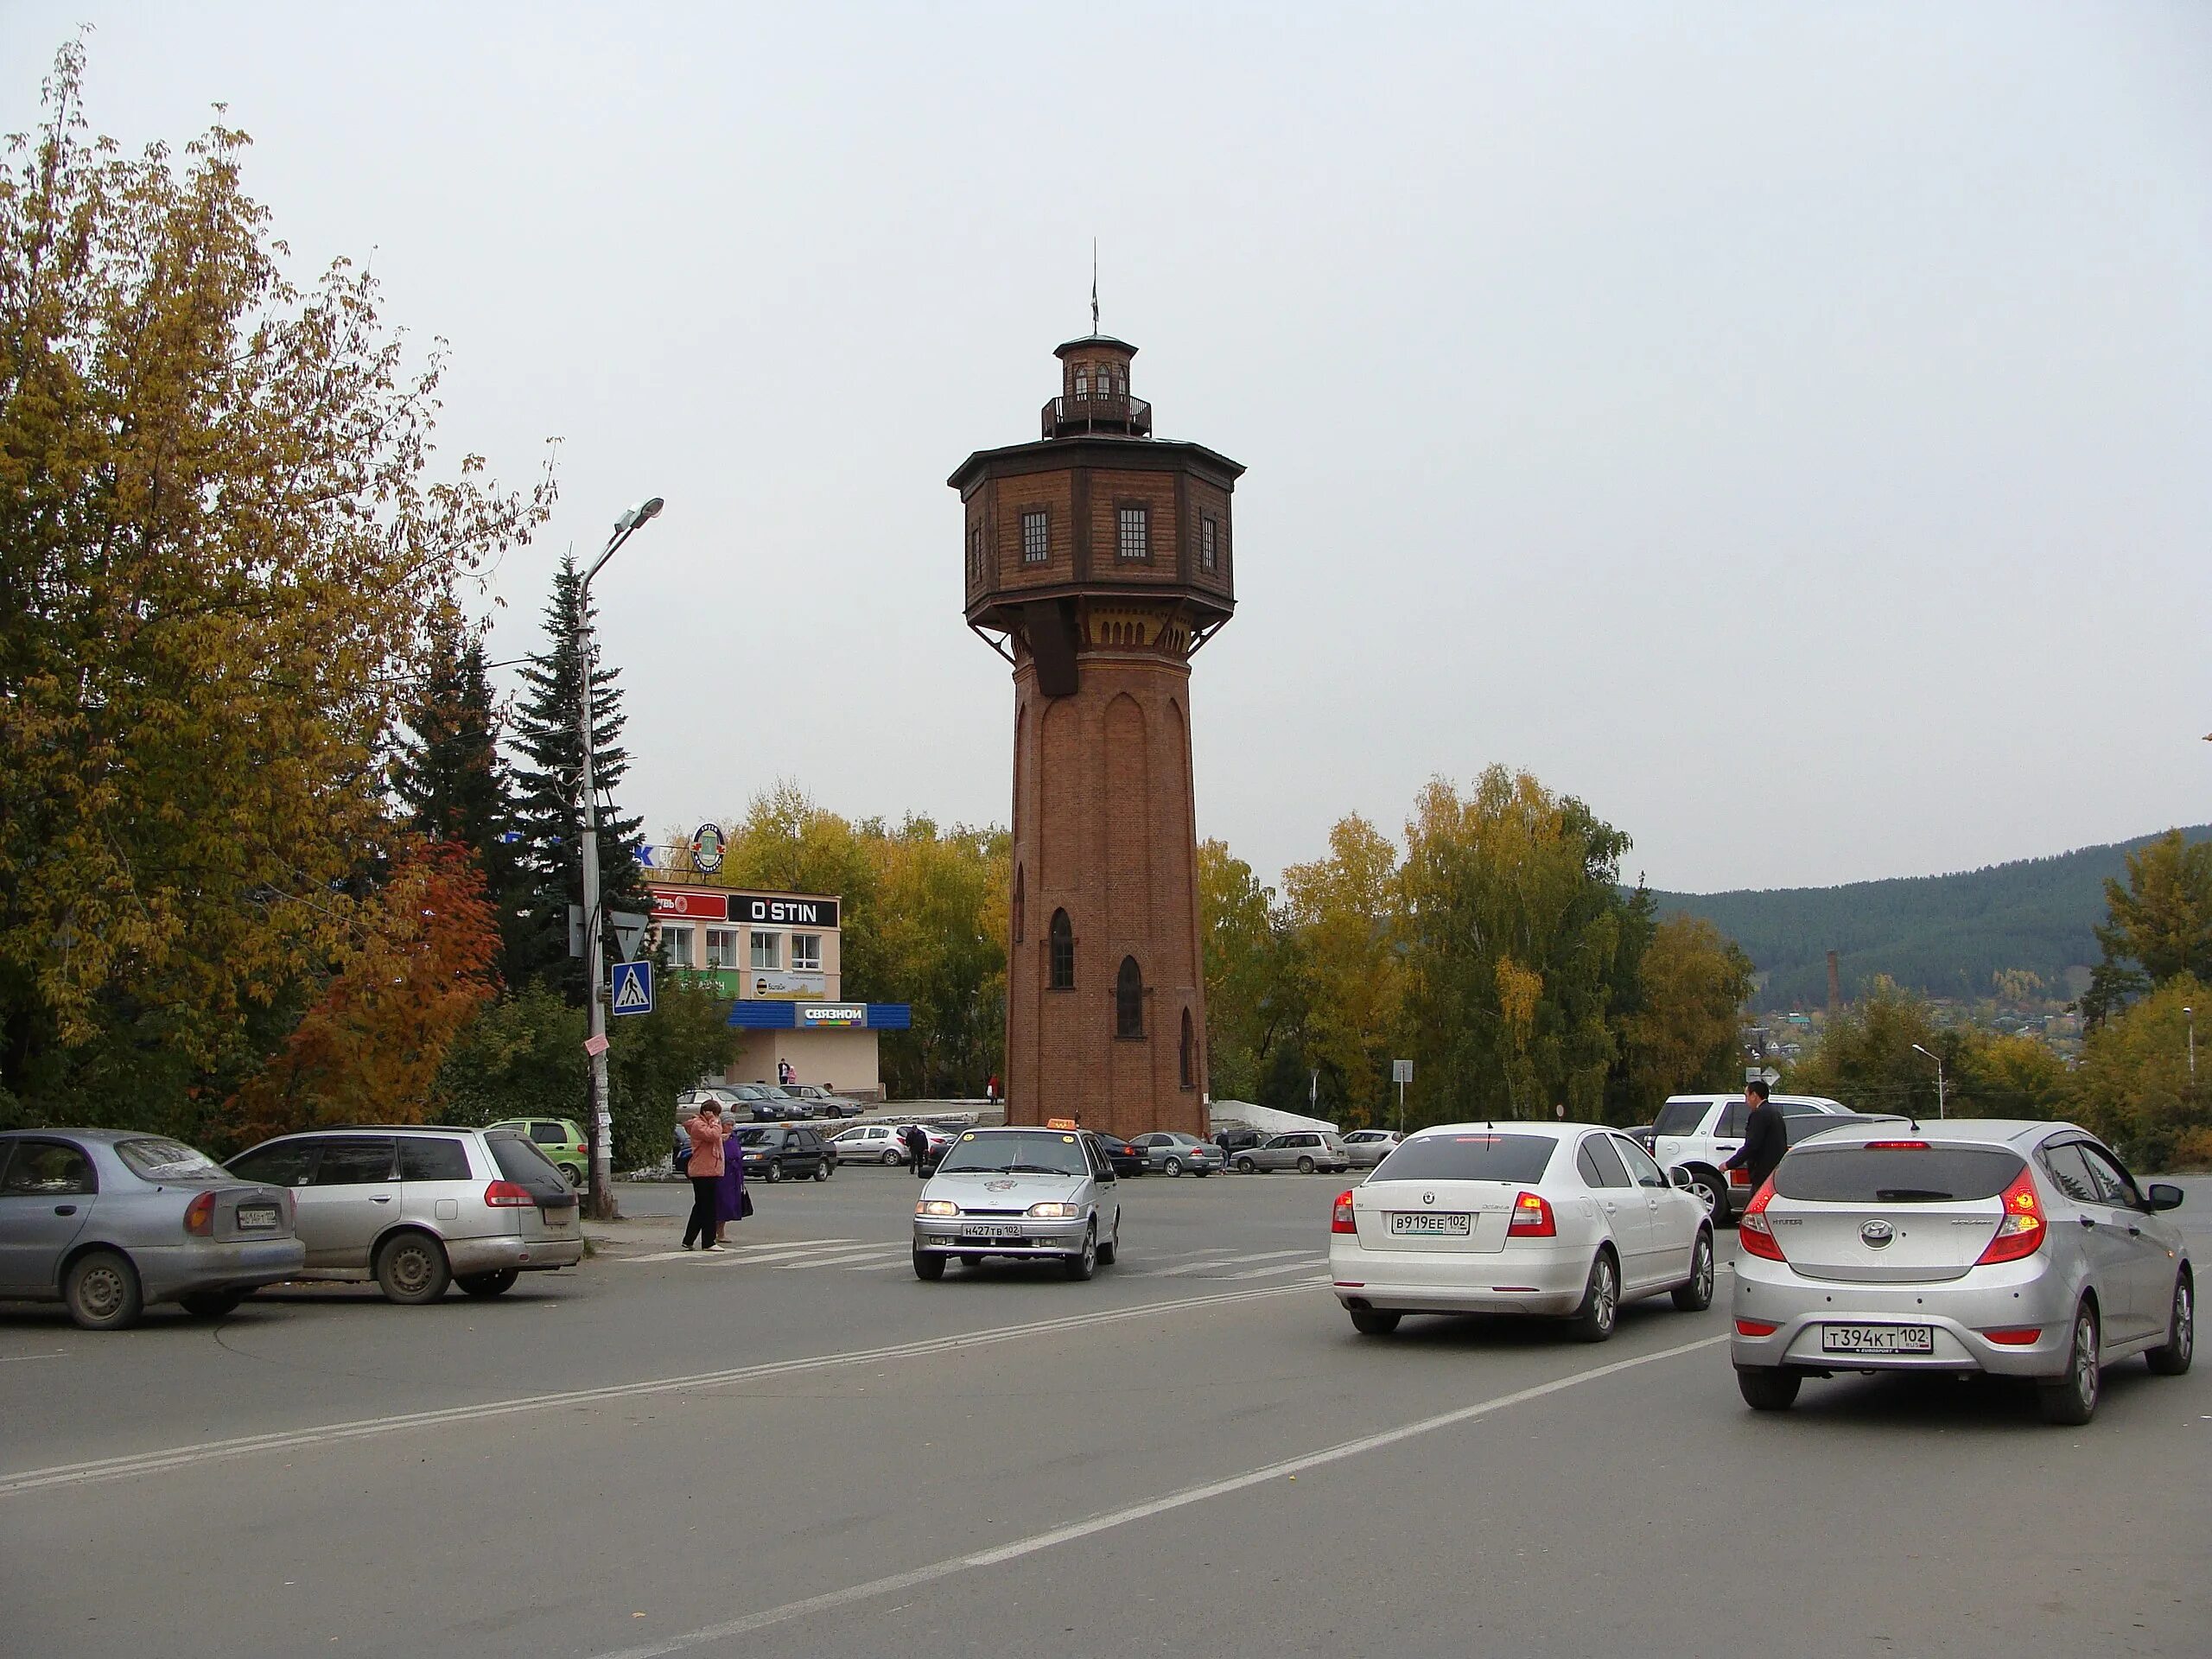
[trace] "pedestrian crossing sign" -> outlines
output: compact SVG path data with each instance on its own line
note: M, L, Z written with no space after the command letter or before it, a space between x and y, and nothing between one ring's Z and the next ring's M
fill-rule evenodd
M653 1009L653 988L651 960L618 962L613 966L612 996L612 1013L617 1016L627 1014L650 1014Z

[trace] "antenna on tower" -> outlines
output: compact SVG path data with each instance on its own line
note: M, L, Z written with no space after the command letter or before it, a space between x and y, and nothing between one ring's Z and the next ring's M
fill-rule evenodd
M1099 333L1098 265L1097 257L1097 238L1093 238L1093 280L1091 296L1091 309L1094 336Z

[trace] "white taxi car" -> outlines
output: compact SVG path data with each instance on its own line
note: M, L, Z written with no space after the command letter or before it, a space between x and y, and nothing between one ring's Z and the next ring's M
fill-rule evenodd
M1333 1290L1362 1334L1387 1335L1406 1313L1520 1313L1569 1319L1577 1337L1596 1342L1611 1336L1621 1302L1667 1291L1683 1312L1706 1309L1714 1292L1715 1266L1712 1221L1679 1170L1672 1181L1633 1140L1600 1125L1516 1122L1445 1126L1422 1130L1395 1147L1363 1185L1338 1196L1332 1213L1330 1260Z

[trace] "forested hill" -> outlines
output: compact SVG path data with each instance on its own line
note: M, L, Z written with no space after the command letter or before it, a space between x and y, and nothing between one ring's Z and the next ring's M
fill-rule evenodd
M1942 876L1891 879L1827 887L1695 894L1655 893L1661 915L1682 910L1708 918L1744 948L1763 976L1759 1007L1818 1006L1826 1001L1826 951L1837 950L1846 996L1873 975L1885 973L1904 986L1948 997L1987 995L1994 972L2023 968L2039 976L2053 995L2066 995L2066 970L2089 966L2099 956L2092 929L2105 919L2104 880L2124 875L2123 855L2156 837L2147 837ZM2212 837L2212 824L2183 830L2191 842Z

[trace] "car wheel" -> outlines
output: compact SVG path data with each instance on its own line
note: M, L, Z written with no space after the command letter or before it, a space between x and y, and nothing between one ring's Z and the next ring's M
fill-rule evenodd
M584 1172L580 1166L571 1164L563 1164L560 1167L560 1172L571 1189L582 1189L585 1184Z
M461 1276L455 1281L465 1294L476 1298L488 1298L499 1296L512 1287L518 1279L518 1270L512 1268L504 1268L485 1273Z
M218 1292L203 1292L186 1294L179 1298L180 1304L187 1313L196 1318L216 1319L226 1316L236 1310L245 1299L242 1293Z
M1399 1313L1369 1309L1351 1309L1350 1316L1356 1332L1364 1336L1384 1337L1394 1333L1402 1317Z
M1065 1258L1064 1270L1067 1278L1076 1281L1088 1281L1092 1277L1098 1262L1098 1249L1095 1222L1086 1231L1080 1253Z
M1797 1396L1802 1380L1802 1374L1776 1367L1738 1367L1736 1372L1740 1394L1746 1404L1755 1410L1774 1412L1787 1410Z
M883 1166L888 1167L898 1166L903 1160L896 1152L886 1150L882 1154L880 1161Z
M1253 1160L1249 1157L1241 1157L1236 1160L1236 1167L1239 1173L1249 1174L1255 1173L1256 1166Z
M1700 1227L1694 1247L1689 1279L1672 1292L1673 1303L1677 1310L1690 1313L1702 1312L1710 1306L1714 1289L1715 1268L1713 1240L1709 1230Z
M826 1160L818 1164L814 1178L818 1182L826 1182L830 1177L831 1166Z
M1192 1173L1197 1179L1205 1179L1211 1172L1202 1166L1194 1166Z
M2088 1424L2094 1414L2100 1395L2099 1327L2096 1312L2086 1300L2077 1308L2066 1371L2057 1378L2038 1384L2040 1410L2044 1422L2062 1426L2080 1426Z
M427 1234L410 1230L393 1236L378 1251L373 1270L381 1291L390 1301L404 1305L427 1305L441 1299L451 1280L450 1267L442 1245Z
M1183 1164L1179 1157L1170 1156L1164 1162L1162 1167L1163 1173L1172 1177L1179 1177L1183 1173Z
M1301 1156L1297 1161L1297 1169L1300 1173L1306 1174L1315 1173L1316 1166L1315 1162L1311 1157Z
M781 1160L772 1160L766 1164L765 1179L771 1184L779 1183L784 1178Z
M2179 1376L2189 1371L2193 1355L2193 1282L2187 1270L2177 1278L2166 1343L2148 1351L2145 1361L2153 1373L2163 1376Z
M1728 1217L1728 1198L1726 1185L1721 1177L1710 1172L1699 1172L1693 1178L1689 1190L1706 1209L1715 1225L1721 1224Z
M941 1281L946 1270L947 1260L943 1255L917 1249L912 1254L913 1268L918 1279L926 1281Z
M72 1264L64 1281L64 1299L71 1319L81 1330L105 1331L125 1329L137 1323L143 1312L143 1293L138 1275L128 1258L116 1250L100 1249L89 1252Z
M1570 1328L1578 1339L1592 1343L1605 1341L1612 1334L1618 1313L1619 1286L1618 1265L1609 1250L1601 1249L1594 1257L1582 1303L1572 1319Z

